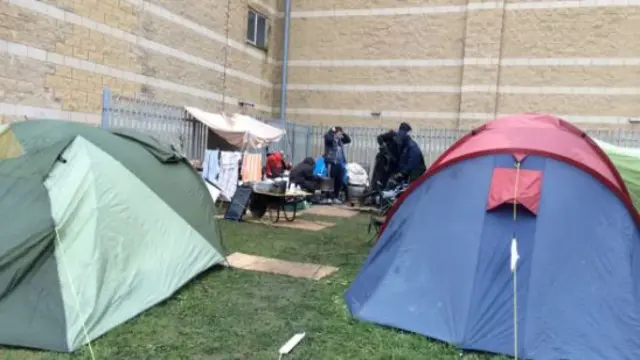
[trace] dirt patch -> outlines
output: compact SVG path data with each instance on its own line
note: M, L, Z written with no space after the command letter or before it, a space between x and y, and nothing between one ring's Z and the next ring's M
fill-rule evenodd
M314 221L302 219L297 218L294 222L288 222L284 220L281 220L276 223L273 223L268 220L263 220L249 219L245 222L251 223L260 224L277 227L302 230L313 231L320 231L326 229L330 227L335 226L335 223L324 222L320 221Z
M340 206L315 205L308 209L304 210L301 214L310 214L319 216L334 217L345 218L349 218L357 215L359 212Z
M335 273L338 269L334 267L315 264L294 262L239 253L233 253L226 258L231 267L246 270L263 272L280 275L318 280Z
M354 212L361 213L378 213L379 209L376 208L371 206L356 206L350 207L352 206L343 205L343 208Z

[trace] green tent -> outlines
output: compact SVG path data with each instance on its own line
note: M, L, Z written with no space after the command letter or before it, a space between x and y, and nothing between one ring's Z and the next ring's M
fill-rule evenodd
M203 181L179 153L151 137L125 130L111 132L86 125L68 122L40 120L0 126L0 325L0 344L57 351L70 352L167 298L197 274L225 260L214 217L214 204Z
M594 139L594 140L607 155L610 159L620 174L631 196L631 198L636 209L640 209L640 149L630 148L625 148L613 145L606 142Z

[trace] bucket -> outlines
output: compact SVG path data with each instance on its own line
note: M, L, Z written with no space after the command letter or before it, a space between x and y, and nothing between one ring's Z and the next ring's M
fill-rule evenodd
M363 195L366 191L366 187L361 185L349 185L347 195L348 193L348 202L353 206L357 205L359 206L363 206L364 204L364 200Z
M332 192L334 189L334 182L332 178L324 177L321 182L320 185L320 190L323 192Z
M274 189L277 194L285 194L287 189L287 182L285 181L279 181L274 183Z

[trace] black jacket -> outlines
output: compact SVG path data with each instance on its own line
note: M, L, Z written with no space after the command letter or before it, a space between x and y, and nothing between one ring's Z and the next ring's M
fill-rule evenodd
M377 137L377 141L380 147L380 152L385 154L388 159L389 163L385 171L391 172L395 172L400 158L401 152L401 138L395 131L391 130L382 134Z
M308 157L302 162L295 166L291 171L289 175L290 181L294 183L302 183L306 181L312 181L317 179L317 175L316 177L313 172L315 164L315 160L311 157Z
M421 176L426 170L426 166L422 152L419 146L407 133L400 132L398 133L400 140L401 147L398 167L398 171L410 181L414 180Z
M374 168L372 173L370 185L372 189L377 189L380 185L384 190L390 177L397 171L400 152L400 140L397 133L393 129L377 136L377 141L379 145L379 151L375 158Z

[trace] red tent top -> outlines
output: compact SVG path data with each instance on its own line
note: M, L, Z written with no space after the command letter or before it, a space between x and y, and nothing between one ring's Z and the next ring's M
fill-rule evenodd
M463 160L488 154L505 153L512 153L516 159L521 160L529 154L548 156L575 166L589 173L611 189L623 201L640 224L640 218L632 203L629 193L620 175L605 153L600 148L588 135L573 125L559 118L550 115L525 113L516 115L505 116L489 122L477 128L459 140L442 154L429 169L404 192L389 211L387 223L398 207L411 192L429 177L446 167Z

